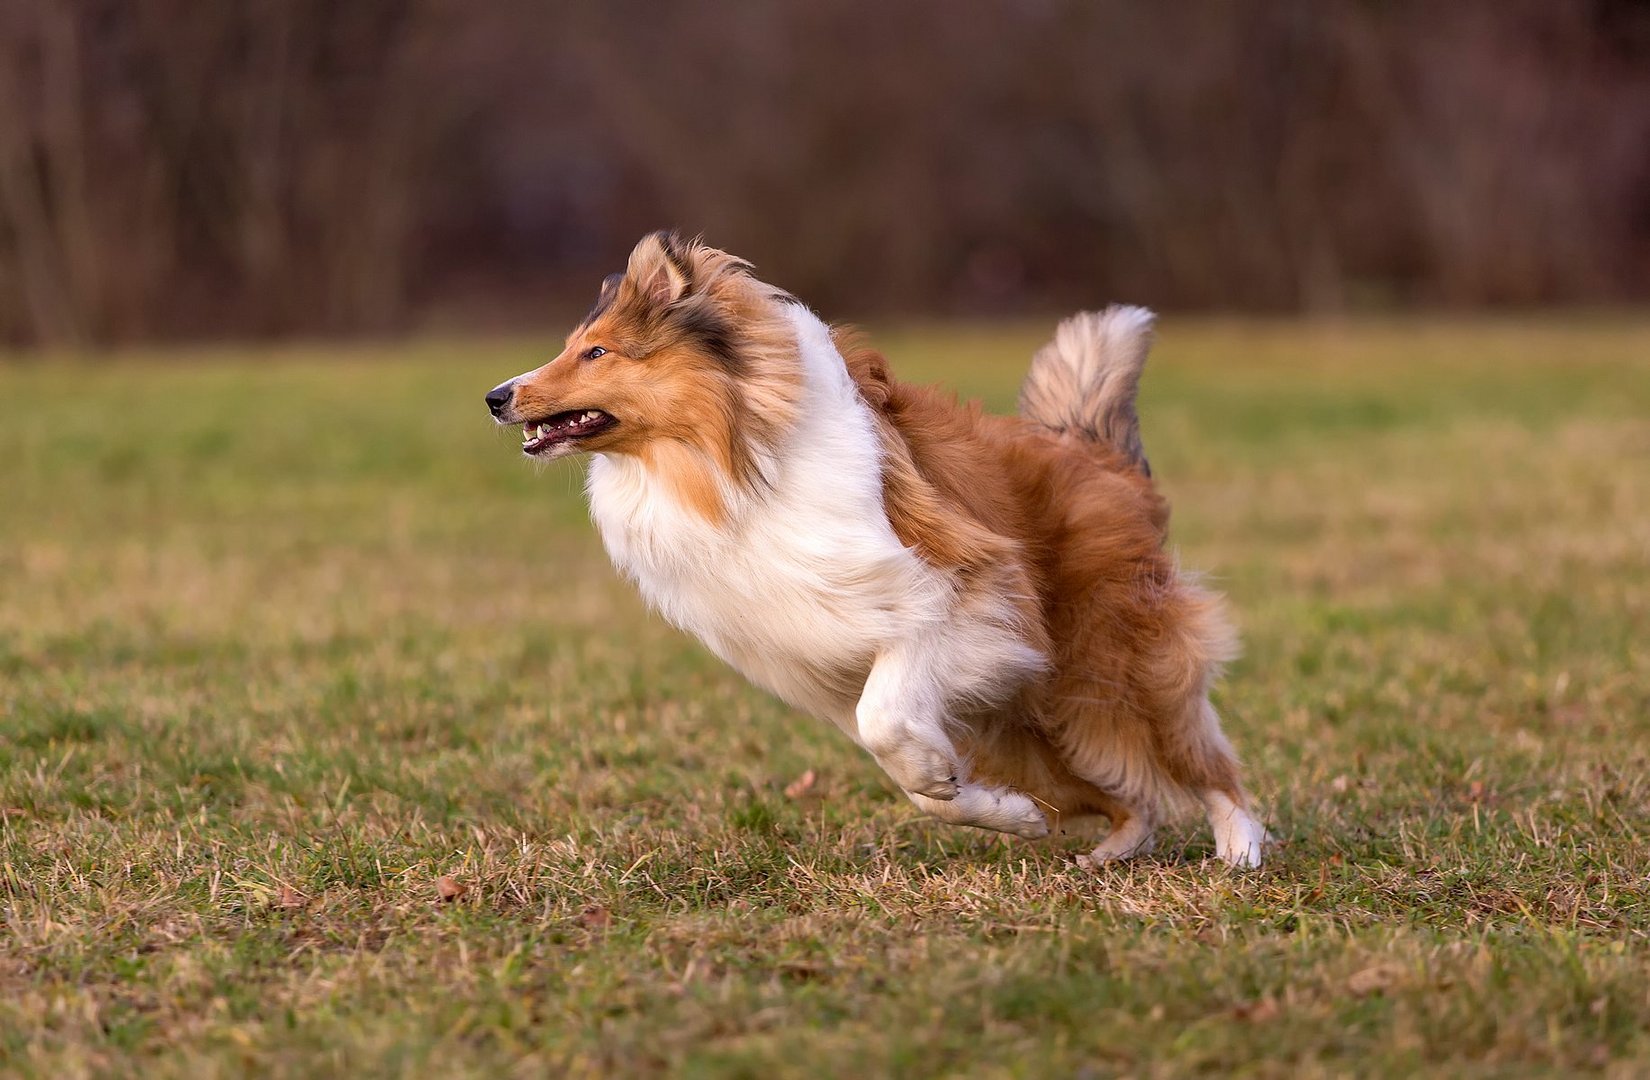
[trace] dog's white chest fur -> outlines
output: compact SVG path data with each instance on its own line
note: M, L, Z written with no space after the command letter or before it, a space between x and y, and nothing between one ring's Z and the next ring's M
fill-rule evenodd
M774 460L765 463L771 488L737 506L729 524L715 525L676 500L669 487L634 458L606 454L593 459L587 483L592 514L614 564L635 581L647 601L673 623L692 633L748 678L791 703L853 731L853 709L877 652L923 625L944 620L953 600L950 582L899 542L884 513L879 444L874 422L821 321L799 306L792 313L805 375L801 419Z

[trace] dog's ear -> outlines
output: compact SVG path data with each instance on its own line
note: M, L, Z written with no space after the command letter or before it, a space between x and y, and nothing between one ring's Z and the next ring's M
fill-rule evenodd
M663 307L675 303L692 291L691 264L685 256L682 242L674 233L659 231L644 237L633 250L628 263L627 275L642 296L655 305Z
M619 289L626 276L620 272L609 275L603 280L597 300L581 322L580 327L587 326L609 310L617 297Z

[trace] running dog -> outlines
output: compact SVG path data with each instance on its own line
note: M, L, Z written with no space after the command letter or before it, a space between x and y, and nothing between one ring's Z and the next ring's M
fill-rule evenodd
M1165 546L1169 506L1153 485L1134 406L1153 319L1143 308L1115 307L1066 319L1032 360L1015 417L996 416L893 378L883 357L754 274L751 264L699 242L659 232L642 239L555 359L485 394L496 421L523 426L523 453L540 460L587 453L589 509L612 561L653 607L752 681L799 709L832 722L865 749L921 810L943 821L1037 839L1079 817L1106 816L1112 827L1084 864L1127 858L1151 849L1155 824L1186 806L1208 814L1218 857L1237 867L1259 866L1267 833L1251 814L1234 755L1208 695L1236 644L1219 599L1182 574Z

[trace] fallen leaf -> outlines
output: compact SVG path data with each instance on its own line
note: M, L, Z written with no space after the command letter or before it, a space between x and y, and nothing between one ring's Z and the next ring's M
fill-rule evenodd
M1234 1018L1258 1023L1272 1020L1279 1016L1282 1011L1275 998L1268 996L1255 1001L1241 1003L1234 1007L1232 1011Z
M1568 726L1578 726L1586 722L1589 718L1589 710L1587 705L1577 703L1559 706L1551 711L1554 722Z
M457 900L468 891L468 887L449 876L441 876L436 883L437 894L443 902L449 902Z
M814 769L808 769L785 788L783 793L790 799L800 799L810 794L817 781L817 775Z
M590 905L583 909L577 917L578 923L585 928L594 930L603 929L610 925L612 921L611 911L600 905Z
M1329 882L1329 863L1322 863L1320 867L1319 883L1306 897L1308 902L1316 902L1326 893Z
M277 892L276 906L283 909L299 909L307 906L309 901L306 896L290 885L282 884Z
M1347 979L1347 988L1353 995L1361 997L1381 993L1397 984L1404 974L1404 968L1395 964L1381 964L1356 972Z

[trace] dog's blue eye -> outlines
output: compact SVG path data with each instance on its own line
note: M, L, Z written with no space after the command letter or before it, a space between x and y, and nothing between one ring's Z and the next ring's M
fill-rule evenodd
M607 350L599 346L590 348L585 355L586 359L594 360L606 354Z

